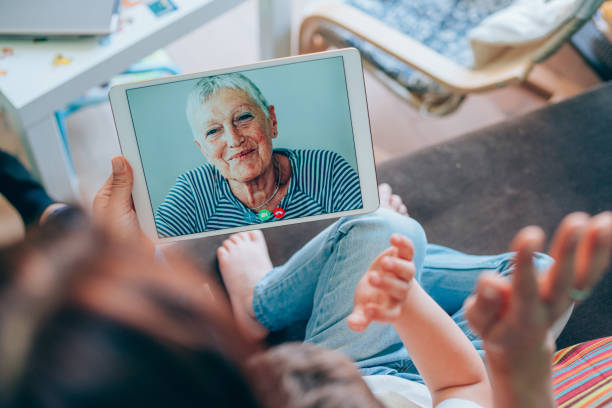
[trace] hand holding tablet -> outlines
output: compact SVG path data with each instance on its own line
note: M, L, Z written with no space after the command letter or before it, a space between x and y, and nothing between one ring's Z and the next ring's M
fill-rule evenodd
M168 241L369 212L378 208L378 197L361 62L357 50L347 49L262 62L250 65L117 86L111 89L110 97L122 151L134 170L134 202L140 225L148 236L156 240Z

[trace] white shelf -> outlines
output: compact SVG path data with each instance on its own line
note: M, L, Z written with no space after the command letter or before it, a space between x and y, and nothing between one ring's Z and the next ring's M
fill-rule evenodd
M0 59L0 70L5 72L0 78L0 91L15 110L19 111L23 125L27 126L41 119L45 114L56 110L80 96L87 88L102 83L140 59L180 37L239 4L245 0L174 0L179 9L158 17L143 3L121 11L120 16L119 31L107 37L66 40L57 39L40 42L29 40L0 40L0 49L11 49L14 54ZM70 60L70 64L54 66L53 61L59 55Z

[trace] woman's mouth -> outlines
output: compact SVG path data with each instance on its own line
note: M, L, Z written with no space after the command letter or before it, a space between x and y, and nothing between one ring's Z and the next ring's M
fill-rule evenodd
M248 155L254 152L255 152L256 149L252 148L254 149L248 149L240 152L234 155L229 158L229 161L238 160L245 158Z

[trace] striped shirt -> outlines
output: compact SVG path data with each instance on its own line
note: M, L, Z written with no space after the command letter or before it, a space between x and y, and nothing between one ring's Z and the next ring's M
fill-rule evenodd
M155 217L156 226L160 237L176 236L276 221L274 217L263 221L234 196L227 181L213 165L207 164L181 174L156 212ZM284 154L289 158L292 174L287 193L278 206L285 210L283 220L363 208L359 179L354 169L337 153L323 150L301 150L275 149L274 152Z

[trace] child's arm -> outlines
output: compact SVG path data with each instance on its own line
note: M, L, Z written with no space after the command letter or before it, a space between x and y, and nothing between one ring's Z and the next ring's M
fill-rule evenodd
M483 362L466 336L448 315L412 278L414 274L413 253L412 245L409 239L398 234L394 234L391 239L392 247L380 254L372 264L356 288L354 312L348 318L349 325L353 330L362 331L373 321L379 321L391 323L398 333L430 391L435 405L446 399L453 398L464 398L486 406L491 406L491 393L486 371Z
M553 324L571 304L572 296L584 299L604 274L609 264L612 248L612 213L604 212L592 218L582 213L569 214L563 221L554 237L550 253L555 260L554 265L543 275L537 278L532 263L533 252L543 247L544 233L538 228L528 227L519 232L513 242L512 250L516 251L512 281L495 276L483 276L478 282L475 293L467 299L465 304L466 318L475 332L481 336L494 393L495 408L543 408L556 406L552 384L552 363L554 344L550 331Z

